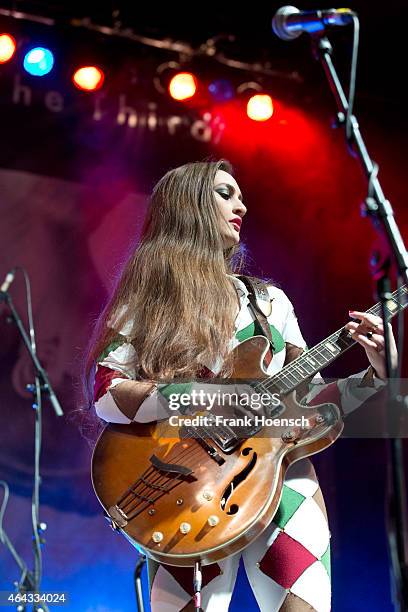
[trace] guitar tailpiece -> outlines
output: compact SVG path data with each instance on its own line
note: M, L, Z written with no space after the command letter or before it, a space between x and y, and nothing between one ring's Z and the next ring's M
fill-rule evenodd
M112 528L118 529L125 527L128 523L128 518L126 514L116 505L112 506L108 509L108 514L111 520L112 524Z

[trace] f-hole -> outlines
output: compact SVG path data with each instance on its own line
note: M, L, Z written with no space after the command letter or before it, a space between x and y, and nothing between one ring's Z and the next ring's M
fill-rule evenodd
M241 482L243 482L254 468L257 461L257 454L251 447L247 447L243 449L241 454L244 456L248 456L251 452L253 453L251 458L245 467L237 474L234 477L225 489L221 499L221 507L228 515L232 515L236 514L239 510L239 506L235 503L231 504L231 505L227 511L227 502Z

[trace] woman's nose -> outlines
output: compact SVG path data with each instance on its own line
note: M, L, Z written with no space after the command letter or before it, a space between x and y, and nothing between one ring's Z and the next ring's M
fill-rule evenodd
M238 201L235 205L233 212L237 214L242 217L246 214L247 210L247 209L243 203L239 200Z

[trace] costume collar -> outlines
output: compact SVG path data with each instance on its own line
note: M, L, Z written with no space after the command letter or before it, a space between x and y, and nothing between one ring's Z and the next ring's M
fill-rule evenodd
M240 300L241 300L248 297L248 290L246 286L243 282L243 281L236 277L236 276L229 274L226 275L230 278L231 278L238 292L238 293Z

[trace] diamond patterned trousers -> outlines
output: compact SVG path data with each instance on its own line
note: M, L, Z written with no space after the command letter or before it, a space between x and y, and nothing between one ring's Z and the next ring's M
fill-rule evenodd
M291 466L286 475L281 502L272 522L258 538L241 552L217 563L203 567L202 603L204 612L227 612L233 591L241 554L248 579L261 612L303 612L308 611L329 612L331 607L330 558L330 535L324 502L313 466L308 459L303 459ZM151 606L153 612L195 612L192 600L192 568L173 567L149 561L149 574L151 589Z

